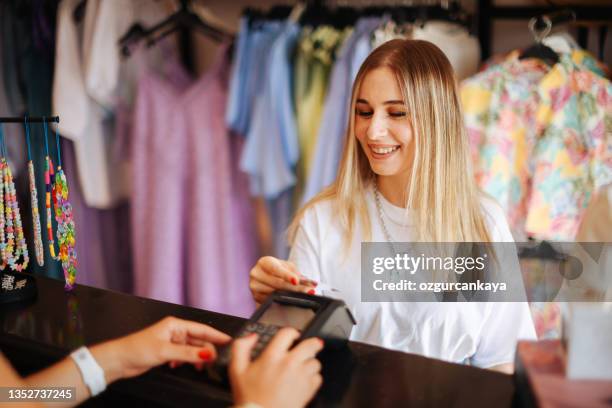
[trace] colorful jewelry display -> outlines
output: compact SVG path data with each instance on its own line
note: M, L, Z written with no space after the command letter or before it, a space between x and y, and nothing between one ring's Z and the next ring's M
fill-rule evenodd
M6 242L5 253L6 261L12 270L21 271L27 268L29 261L29 256L26 242L24 237L19 208L17 201L15 188L10 167L6 159L7 155L4 137L4 133L0 132L1 137L2 159L1 157L4 194L4 205L6 236ZM20 263L18 261L21 256L24 262ZM17 241L15 244L15 232Z
M58 131L56 127L56 138L58 165L55 172L53 162L49 154L48 141L48 127L46 118L42 117L44 132L46 152L45 163L45 204L47 220L47 230L49 242L49 251L52 259L61 261L64 274L66 291L72 290L75 284L77 270L76 237L72 206L69 200L69 193L66 176L61 163L61 154ZM22 224L12 172L7 159L7 150L4 135L3 123L0 123L0 271L8 266L13 270L20 271L26 270L29 263L29 255ZM31 157L29 124L27 116L24 120L28 152L28 171L34 233L34 243L37 261L40 266L44 266L44 245L42 239L42 233L34 168ZM55 236L58 243L58 250L56 254L52 220L53 215L57 222L57 230ZM10 122L17 118L10 118ZM58 122L59 118L52 120Z
M58 165L52 192L55 212L55 216L58 226L57 235L59 247L59 256L64 272L66 282L65 287L66 290L71 290L76 280L77 256L75 247L76 241L75 230L75 226L73 218L72 207L68 199L69 195L67 180L61 165L61 154L59 142L59 135L56 126L56 139L58 159Z
M34 230L34 239L36 259L39 266L44 266L44 249L42 239L40 217L38 203L38 195L35 180L34 166L31 157L29 127L26 116L25 121L26 138L28 153L28 164L29 186L31 198L31 205L32 219ZM44 121L44 127L45 135L47 132L47 125Z

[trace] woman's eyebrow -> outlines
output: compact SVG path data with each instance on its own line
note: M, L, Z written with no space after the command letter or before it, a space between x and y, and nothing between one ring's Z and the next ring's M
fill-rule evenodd
M404 101L400 100L391 100L383 102L383 105L396 105L398 104L403 105L405 104ZM356 102L358 104L369 104L369 102L367 100L363 99L357 99Z

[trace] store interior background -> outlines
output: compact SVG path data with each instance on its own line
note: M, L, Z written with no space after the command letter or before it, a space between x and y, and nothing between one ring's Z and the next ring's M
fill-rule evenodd
M97 273L91 273L87 268L87 264L81 266L77 280L80 283L113 290L133 292L131 280L130 262L104 259L109 253L103 249L90 256L89 265L93 264L124 268L118 273L114 272L105 277ZM527 26L529 20L497 20L492 23L492 56L528 46L533 43L533 37ZM246 7L250 7L264 10L271 6L282 4L296 4L296 0L210 0L202 1L194 0L194 2L203 5L232 31L237 32L241 14ZM214 64L220 44L199 33L191 33L192 49L191 57L195 76L204 75ZM599 231L596 240L612 242L612 194L608 193L603 199L587 211L585 224L590 224ZM541 309L534 311L536 318L547 320L540 325L548 326L539 332L553 337L559 335L560 313L558 308L545 305ZM523 0L519 1L505 0L498 0L493 3L498 6L557 6L561 8L567 4L563 1ZM359 7L372 4L388 5L405 4L401 1L379 1L348 0L344 1L331 1L332 5L336 4ZM593 29L590 30L587 50L598 56L600 51L598 47L598 23L593 23ZM608 29L602 61L612 67L612 30ZM462 5L468 13L473 14L477 8L476 0L462 0ZM269 254L272 244L268 242L259 242L259 255ZM75 211L75 223L87 223L91 221L86 214ZM117 237L122 242L123 256L129 249L130 236ZM577 38L577 29L575 25L567 26L568 32ZM157 0L168 5L169 12L176 3L169 0ZM167 279L172 280L178 271L167 270ZM23 212L29 211L29 203L25 201L20 204ZM80 244L83 253L90 250L84 244ZM105 222L115 222L117 218L107 217ZM579 1L580 6L591 4L587 1ZM594 1L592 4L601 5L606 1ZM134 0L144 4L153 0ZM26 239L32 239L28 229ZM245 271L244 282L248 280L247 271ZM95 241L94 237L89 237L91 244ZM30 258L34 264L33 250ZM187 304L199 308L198 304ZM97 226L101 230L105 226ZM602 236L601 231L606 235Z

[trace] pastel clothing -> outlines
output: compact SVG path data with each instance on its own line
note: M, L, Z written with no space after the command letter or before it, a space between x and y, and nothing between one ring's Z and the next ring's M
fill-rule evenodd
M380 23L380 18L362 18L356 24L352 33L344 42L337 52L337 57L332 69L330 76L329 84L317 137L310 170L301 202L304 203L312 198L324 188L335 180L346 135L346 130L349 116L351 87L357 72L352 69L353 65L360 66L368 54L357 54L356 46L360 41L368 40L373 31ZM366 46L370 43L363 41Z
M534 168L532 182L533 188L528 205L526 231L535 238L558 240L574 240L592 196L612 181L612 84L608 80L576 63L570 55L562 55L559 61L541 81L538 89L539 103L536 120L537 140L532 159Z
M492 196L498 201L505 213L511 229L517 239L523 239L531 181L530 159L536 141L534 131L536 114L539 103L538 95L534 91L547 72L549 67L537 60L520 60L517 55L508 58L505 63L497 65L464 81L461 87L461 96L465 123L470 143L476 180L481 189Z
M310 171L317 142L318 131L323 113L323 108L329 83L329 78L337 49L350 34L353 29L337 30L329 26L320 26L314 29L307 27L303 29L295 59L294 74L294 96L300 155L296 171L298 180L296 195L298 199L303 193L307 177Z
M519 52L514 52L503 62L463 82L461 92L465 123L468 131L477 181L480 187L499 201L508 217L511 228L517 239L524 239L528 235L539 239L560 240L574 240L583 215L592 195L612 181L612 116L611 87L600 64L585 51L577 50L569 54L560 54L560 61L551 68L536 59L519 60Z
M144 72L139 85L132 137L133 179L132 206L132 242L134 253L134 288L137 295L178 303L234 315L249 316L255 308L248 287L248 273L256 258L254 232L248 213L241 206L249 206L246 184L232 159L233 155L240 154L231 143L224 120L228 70L227 46L222 46L214 65L205 75L194 81L178 71L172 78L162 78L156 73Z

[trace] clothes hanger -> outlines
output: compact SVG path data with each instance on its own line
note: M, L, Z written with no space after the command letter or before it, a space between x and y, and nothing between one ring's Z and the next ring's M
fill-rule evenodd
M550 243L546 241L542 241L538 242L530 237L527 246L520 247L518 254L520 258L530 258L563 261L567 259L567 255L560 252L555 249Z
M559 62L559 57L557 53L549 47L543 44L542 41L550 32L552 28L552 23L548 16L545 15L539 18L532 18L529 23L529 28L534 36L535 44L524 50L519 57L520 60L531 58L535 58L540 60L551 66ZM536 26L540 18L544 24L544 28L538 29Z
M139 23L133 24L124 35L120 38L119 43L123 55L128 56L131 54L131 48L137 43L145 40L148 47L153 45L170 34L181 29L194 29L200 32L218 42L228 39L232 39L233 35L225 32L209 24L192 11L189 6L191 0L180 0L180 6L178 10L164 20L150 28L145 28Z
M271 7L268 11L263 11L252 7L248 7L243 10L242 16L247 17L248 21L249 27L257 27L263 23L267 21L285 20L290 18L295 6L283 5L276 5Z
M539 17L535 17L530 20L528 26L530 31L534 37L535 44L523 51L519 59L536 58L551 66L559 62L559 55L551 48L542 42L550 33L553 27L553 23L561 23L575 21L577 15L571 10L563 10L551 15L543 15Z
M305 26L311 26L315 27L326 23L329 19L330 10L327 6L325 0L309 0L305 2L306 7L299 20L300 25Z

